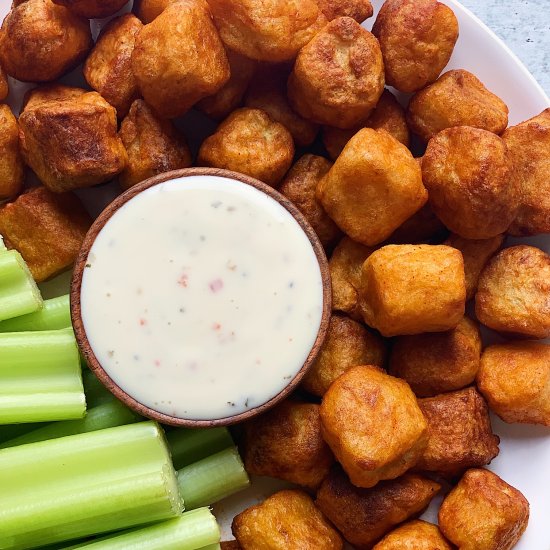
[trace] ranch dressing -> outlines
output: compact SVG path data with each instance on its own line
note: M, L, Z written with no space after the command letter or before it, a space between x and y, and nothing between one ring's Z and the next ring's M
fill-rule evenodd
M279 393L300 370L314 344L321 322L323 302L321 272L313 249L307 237L291 214L275 200L254 188L237 181L219 177L194 176L170 181L149 188L126 203L112 216L98 235L90 251L81 286L81 305L84 327L94 354L109 376L127 393L139 402L155 410L175 417L198 420L218 419L238 414L264 403Z

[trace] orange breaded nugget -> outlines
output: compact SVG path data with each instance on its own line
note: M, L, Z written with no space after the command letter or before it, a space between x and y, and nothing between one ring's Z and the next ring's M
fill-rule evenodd
M385 131L366 128L361 130L349 141L329 172L320 182L317 189L317 196L327 213L348 236L357 241L368 246L376 245L388 238L398 227L422 207L427 202L428 194L422 183L421 169L407 148Z
M313 38L327 22L318 5L316 0L208 0L217 27L224 43L231 49L249 58L273 63L291 60L295 58L299 50Z
M392 233L387 242L393 244L413 244L431 241L438 241L448 232L443 224L435 214L430 204L426 203L421 209L414 214Z
M220 543L221 549L222 550L241 550L242 548L236 540L232 540L234 541L224 541Z
M373 27L373 34L379 39L384 61L387 84L403 92L415 92L434 82L438 77L449 61L459 34L458 22L452 10L447 6L435 0L386 0L379 13Z
M226 84L230 77L230 69L228 60L219 36L213 23L206 3L202 0L179 0L172 3L153 21L145 26L137 35L132 56L132 69L140 91L144 98L162 117L171 118L184 114L201 99L217 92Z
M382 480L396 478L411 468L422 455L427 443L427 425L413 393L407 383L386 374L381 368L373 366L356 366L346 371L334 381L323 397L321 408L322 434L354 485L367 488L372 487Z
M288 83L288 97L293 108L304 117L318 123L345 129L353 128L365 123L378 102L384 89L384 71L380 47L375 37L354 20L348 17L341 17L332 21L309 42L299 53Z
M91 87L98 92L116 109L119 116L124 116L128 111L132 102L139 97L137 83L132 71L131 58L137 33L142 29L143 25L138 18L131 14L126 14L110 21L103 29L97 41L84 66L84 76Z
M264 414L244 424L244 437L242 445L243 458L247 472L254 475L267 476L281 479L313 489L317 488L328 473L334 461L332 452L321 436L321 425L318 404L300 403L287 400Z
M9 92L9 88L6 75L4 70L0 64L0 100L4 100L8 95Z
M399 527L384 537L379 543L374 546L372 550L452 550L451 546L444 538L437 526L421 520L413 520Z
M434 83L414 95L410 101L407 113L407 119L410 129L426 142L436 134L444 129L456 126L469 126L486 130L498 134L504 131L508 123L508 107L501 99L489 91L477 77L465 70L452 70L445 73Z
M385 336L420 334L426 332L441 332L455 328L464 315L466 292L463 260L460 252L450 247L441 245L388 245L372 253L363 265L359 300L363 317L366 324L378 330Z
M410 336L400 336L395 338L392 343L389 368L388 372L392 375L403 379L408 382L415 394L420 397L430 397L442 393L458 390L474 382L479 369L482 347L482 342L478 324L464 316L457 326L450 331L419 334Z
M370 0L318 0L318 3L325 17L330 21L339 17L351 17L359 23L361 23L373 15L373 8Z
M77 15L90 19L103 18L113 15L123 7L127 2L127 0L53 0L54 3L59 5L64 6Z
M307 154L298 160L287 174L280 187L279 191L294 203L304 215L315 231L324 247L331 250L342 235L339 228L326 213L316 197L316 190L318 183L331 167L332 163L323 157Z
M336 465L322 484L317 493L316 504L331 522L336 526L346 539L358 550L370 550L373 544L394 527L404 521L421 513L440 490L440 484L427 478L416 475L406 474L394 480L380 482L376 487L369 489L362 489L353 485L340 467Z
M541 250L531 246L521 245L505 249L491 259L481 274L475 301L476 314L481 323L499 332L534 338L545 338L550 336L550 256Z
M429 194L430 203L435 213L450 230L467 239L487 239L501 234L506 231L512 222L517 212L518 190L513 179L513 169L506 145L501 138L488 131L465 126L460 126L447 129L439 133L430 140L425 154L422 160L422 177Z
M178 0L134 0L133 10L137 17L145 24L149 24L160 15L169 4Z
M19 147L19 132L17 120L11 111L8 105L0 104L0 200L8 199L16 195L22 189L24 178L24 167Z
M19 250L36 281L41 282L71 267L76 258L92 220L77 197L71 193L56 194L43 187L35 187L20 196L13 202L7 204L0 208L0 232L7 246Z
M463 550L511 550L520 539L527 526L529 517L529 504L521 492L508 484L495 474L485 469L473 469L466 472L459 483L444 500L439 512L439 526L446 538Z
M60 84L44 84L32 89L25 93L23 98L22 111L31 110L41 104L55 101L73 99L79 98L89 92L83 88L71 87Z
M519 236L532 235L543 233L550 233L550 185L548 175L550 171L550 107L537 116L516 126L508 128L502 136L508 148L514 169L514 175L519 191L519 210L516 218L509 229L509 233Z
M89 21L76 15L64 7L56 5L50 0L27 0L19 5L14 6L3 21L0 36L0 63L7 74L19 80L31 82L43 82L55 80L78 65L93 45Z
M513 423L541 424L550 427L550 346L536 342L515 342L490 346L484 351L481 361L481 366L477 379L478 387L489 403L492 410L506 422Z
M204 141L199 151L198 159L199 165L228 169L248 175L273 186L278 185L291 166L294 155L294 146L292 136L284 126L272 120L265 112L255 109L242 108L235 111L220 125L215 133Z
M338 533L326 520L323 515L315 506L311 498L305 492L298 490L284 490L273 495L260 504L247 509L235 517L232 524L232 532L243 550L288 550L292 549L309 550L341 550L343 546L342 539Z
M367 365L384 366L386 357L386 345L383 339L360 324L347 317L337 314L331 316L328 332L325 340L317 358L303 380L303 388L310 393L319 396L324 395L332 383L340 376L350 368L359 365Z
M115 109L95 92L91 92L72 99L52 101L36 104L31 108L27 107L20 117L20 142L24 159L48 188L55 192L59 192L96 185L110 180L125 168L127 161L127 155L123 145L117 134L117 122Z

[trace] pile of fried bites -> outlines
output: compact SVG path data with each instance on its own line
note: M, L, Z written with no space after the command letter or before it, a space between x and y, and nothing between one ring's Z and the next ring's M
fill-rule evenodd
M489 408L506 422L550 425L550 346L536 341L550 336L550 257L537 247L522 245L502 249L506 235L527 236L550 232L550 110L508 129L508 106L466 70L444 71L459 35L458 23L451 9L435 0L386 0L370 34L359 24L374 14L369 0L137 0L133 12L110 20L94 45L88 19L110 16L126 4L126 0L16 0L0 31L0 64L12 78L41 84L26 95L18 121L6 105L0 105L0 198L10 200L0 210L0 232L9 246L19 250L39 282L71 267L91 220L73 190L117 179L123 189L164 171L192 166L193 158L185 138L172 120L195 108L221 123L201 145L196 164L243 172L276 187L302 210L330 255L334 310L326 343L297 395L244 426L241 447L248 473L283 479L304 488L284 490L238 515L233 523L234 540L223 547L250 550L318 550L343 548L344 539L358 549L467 550L505 550L514 547L528 524L529 504L521 493L484 467L499 453L499 438L492 433ZM451 488L439 511L439 527L415 519L439 492ZM93 91L52 83L82 62L85 79ZM499 333L502 343L483 349L478 322ZM42 185L22 192L26 166L35 173ZM386 85L413 96L404 110ZM468 299L474 303L476 321L464 315ZM0 97L8 95L5 75L1 75ZM416 159L407 147L414 136Z

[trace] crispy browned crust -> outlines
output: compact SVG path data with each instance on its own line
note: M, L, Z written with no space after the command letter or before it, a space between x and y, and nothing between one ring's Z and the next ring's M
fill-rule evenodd
M56 194L43 187L36 187L21 195L14 201L3 206L0 210L0 231L8 247L17 249L23 257L36 281L41 282L69 268L75 260L86 233L91 224L91 219L78 198L71 193Z
M8 105L0 104L0 200L7 199L14 196L21 190L24 180L24 166L19 147L19 132L17 120L11 111Z
M66 7L75 14L89 19L100 18L104 18L113 15L123 7L127 2L127 0L53 0L54 3Z
M136 15L144 24L148 24L158 17L167 6L177 0L134 0L133 10Z
M388 534L377 544L373 548L373 550L454 550L451 546L445 539L437 526L421 520L414 520L404 524Z
M9 91L8 80L7 82L7 77L4 70L0 64L0 100L4 100L8 95Z
M394 480L380 482L376 487L364 490L353 485L340 467L336 465L322 484L317 493L316 504L330 521L336 526L346 539L359 550L369 550L376 541L398 524L421 513L440 489L440 484L418 475L406 474Z
M319 5L326 18L330 21L339 17L351 17L359 23L362 23L373 15L373 8L370 0L318 0Z
M60 84L55 83L51 84L44 84L30 90L25 93L23 98L22 111L31 110L41 104L56 101L74 99L79 98L88 92L85 89L81 88L67 86Z
M519 540L527 526L529 515L529 504L521 492L505 482L495 474L485 469L472 469L465 474L459 483L444 500L439 512L439 526L443 533L449 540L460 548L482 550L511 550Z

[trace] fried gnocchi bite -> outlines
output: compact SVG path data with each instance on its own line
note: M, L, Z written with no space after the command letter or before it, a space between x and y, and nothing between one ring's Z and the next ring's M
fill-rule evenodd
M373 15L373 8L370 0L318 0L318 3L323 13L328 20L331 21L339 17L351 17L360 24Z
M387 84L403 92L415 92L434 82L448 63L453 52L459 33L458 22L452 10L447 6L436 0L386 0L379 13L373 28L373 34L379 39L384 61Z
M412 244L435 241L441 240L448 232L443 224L435 214L429 202L414 214L392 233L387 242L393 244Z
M336 314L331 317L327 336L316 360L304 378L302 384L303 388L310 393L319 396L323 396L334 381L350 368L359 365L367 365L384 366L386 355L386 345L383 339L376 334L368 330L362 325L345 316Z
M489 91L477 77L465 70L452 70L445 73L434 83L414 95L410 101L407 113L407 119L410 130L427 142L436 134L441 131L456 126L469 126L486 130L500 135L505 129L508 123L508 106L498 97Z
M9 91L8 80L7 82L7 77L4 70L0 64L0 100L4 100L8 95Z
M361 130L349 141L331 169L318 185L317 196L327 213L346 234L356 241L368 246L376 245L388 238L398 227L422 207L428 199L428 194L422 183L421 169L407 148L386 132L366 128Z
M495 474L485 469L472 469L465 473L459 483L444 500L439 512L439 526L446 538L462 550L511 550L519 540L527 527L529 516L529 504L521 492L508 484Z
M550 256L536 247L519 245L504 250L491 259L481 274L475 301L476 314L480 322L492 329L509 335L542 339L550 336Z
M279 191L296 205L314 229L325 249L331 250L341 236L339 228L325 212L316 197L317 184L332 166L331 162L322 157L306 154L298 160L287 174L280 187Z
M118 179L121 186L126 189L146 179L158 174L172 170L190 167L192 163L192 157L186 139L174 126L171 121L157 118L155 114L143 100L136 100L132 105L128 114L122 122L119 134L128 155L128 164L120 174Z
M254 475L275 477L313 489L317 488L328 473L334 461L332 453L322 437L319 410L319 405L295 402L287 400L264 414L249 421L244 424L243 457L247 472Z
M243 108L235 111L220 125L215 133L204 141L199 151L198 161L200 166L209 166L231 170L251 176L272 186L277 186L291 166L294 154L294 146L292 136L284 126L274 121L263 110Z
M445 539L437 526L421 520L413 520L399 527L387 535L377 544L373 548L373 550L451 550L453 549Z
M215 94L226 84L230 77L230 66L223 46L212 20L207 4L202 0L179 0L172 3L153 21L145 26L137 35L132 56L132 70L137 81L139 90L146 101L163 118L172 118L184 114L201 99Z
M316 0L208 0L217 27L224 43L231 49L249 58L273 63L293 60L300 49L312 39L323 27L328 22L320 9Z
M143 26L139 19L131 14L125 14L109 22L103 29L84 66L84 76L89 85L98 92L116 109L119 116L124 116L128 111L133 101L139 97L137 83L132 71L131 58L135 43L136 36Z
M235 517L232 524L232 531L240 546L244 550L287 550L291 549L310 550L341 550L343 546L342 539L338 533L327 521L322 514L316 507L308 494L299 490L284 490L273 495L260 504L247 509Z
M137 17L141 20L143 24L149 24L164 11L169 4L178 0L134 0L133 10Z
M23 157L40 179L51 191L60 192L96 185L110 180L123 170L127 163L128 158L123 145L117 134L117 122L115 109L95 92L91 92L72 99L52 101L36 104L30 108L29 103L20 117L20 140Z
M492 410L505 422L512 423L540 424L550 427L550 346L542 343L524 341L490 346L484 351L481 362L481 366L477 379L478 387L487 400Z
M42 104L54 101L61 101L79 98L88 93L86 89L75 87L71 87L60 84L45 84L32 89L25 93L22 106L22 112L29 110L29 111Z
M365 123L378 102L384 89L384 69L379 44L375 37L354 20L348 17L341 17L332 21L311 40L299 53L288 83L288 95L291 106L305 118L318 123L345 129L354 128Z
M347 541L359 550L370 550L379 539L398 524L421 513L429 504L439 491L441 486L436 482L418 475L406 474L394 480L380 482L376 487L369 489L359 488L352 484L339 466L335 466L329 475L323 482L317 493L316 504L327 518L337 527Z
M71 193L56 194L43 187L35 187L20 196L14 201L0 208L0 233L3 237L6 245L19 251L27 264L34 278L38 282L46 280L71 267L75 260L92 220L77 197Z
M220 543L221 549L222 550L242 550L242 548L236 540L231 540L233 541L224 541Z
M84 58L93 45L89 21L73 13L66 8L55 4L50 0L27 0L12 8L2 23L0 38L0 63L7 74L19 80L30 82L45 82L55 80L78 65Z
M455 328L463 317L465 309L466 288L462 255L458 250L442 245L388 245L374 252L367 259L363 265L360 290L360 306L365 323L381 332L383 336L412 335L427 332L441 332Z
M10 109L8 105L0 104L0 200L8 199L16 195L22 189L24 178L24 167L19 146L19 132L17 120Z
M118 11L127 3L127 0L53 0L54 3L65 7L75 14L90 19L105 18L115 14Z
M422 455L427 443L427 424L412 391L406 382L388 375L378 366L357 366L347 370L333 382L323 397L321 408L321 419L323 436L355 486L367 488L372 487L382 480L396 478L412 467Z
M425 154L422 160L422 171L423 181L429 193L430 203L435 213L450 230L467 239L488 239L504 233L508 228L516 215L518 197L517 188L513 180L512 164L504 140L490 132L472 127L460 126L447 129L439 133L430 140Z

